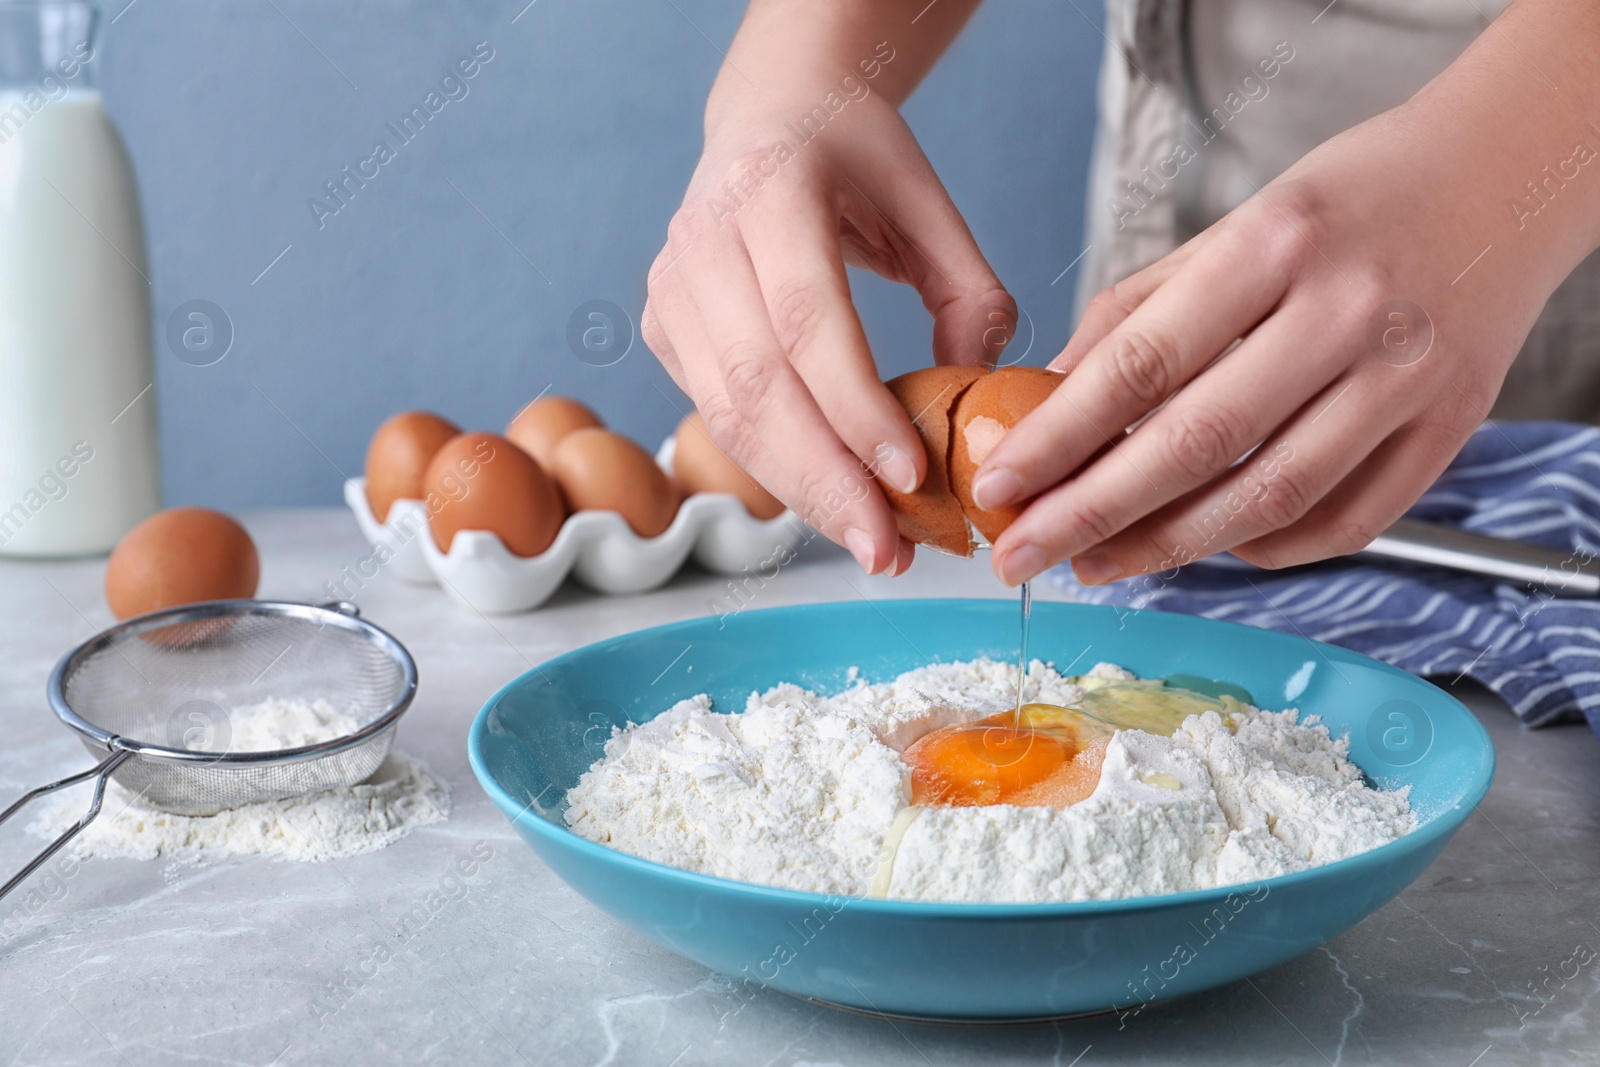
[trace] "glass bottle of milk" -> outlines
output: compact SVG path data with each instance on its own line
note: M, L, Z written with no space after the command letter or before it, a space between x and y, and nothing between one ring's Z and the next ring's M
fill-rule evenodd
M106 552L130 527L158 508L160 495L148 268L136 186L129 159L94 86L96 8L83 0L0 0L0 556L69 556Z

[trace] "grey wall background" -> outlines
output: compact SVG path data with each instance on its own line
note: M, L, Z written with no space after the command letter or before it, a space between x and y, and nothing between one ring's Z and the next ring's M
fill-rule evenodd
M369 433L393 411L429 407L470 428L496 429L544 386L589 401L610 424L652 447L672 430L686 401L640 342L615 366L595 368L574 357L563 339L570 314L587 299L611 299L638 320L646 273L698 154L702 103L743 7L732 0L538 0L327 3L319 0L110 0L102 42L100 85L133 155L145 204L158 335L175 309L192 299L215 302L233 323L233 347L220 362L199 368L179 360L158 336L158 385L167 503L234 508L337 502L344 475L360 474ZM1095 0L990 0L905 112L988 256L1036 327L1028 363L1044 363L1069 336L1075 270L1051 284L1081 251L1082 203L1101 38ZM463 99L450 104L320 231L306 202L343 168L369 155L376 140L482 40L496 50ZM928 362L931 327L914 293L856 272L856 294L884 377Z

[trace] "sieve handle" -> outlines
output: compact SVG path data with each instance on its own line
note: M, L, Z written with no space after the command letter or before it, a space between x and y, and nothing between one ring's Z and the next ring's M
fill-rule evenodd
M77 784L92 778L96 779L90 807L81 818L46 847L0 888L0 899L4 897L94 820L101 810L106 781L111 772L132 756L131 752L118 749L92 768L29 791L0 814L0 823L4 823L14 814L35 799L60 789Z

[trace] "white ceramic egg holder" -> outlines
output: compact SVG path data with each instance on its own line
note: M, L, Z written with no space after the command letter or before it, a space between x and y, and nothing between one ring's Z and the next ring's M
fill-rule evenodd
M457 532L448 553L439 550L428 528L426 505L420 500L395 500L386 521L380 524L369 507L364 477L346 480L343 494L369 544L388 551L386 566L408 583L442 586L451 597L478 611L499 614L532 610L547 600L570 574L592 589L613 594L637 593L664 584L692 555L701 566L720 574L735 574L770 566L798 544L807 528L789 511L767 521L755 518L730 494L693 494L683 501L670 527L655 538L639 538L617 512L588 510L569 514L550 547L536 557L516 557L493 532L470 530ZM674 442L670 438L656 454L658 465L671 474Z

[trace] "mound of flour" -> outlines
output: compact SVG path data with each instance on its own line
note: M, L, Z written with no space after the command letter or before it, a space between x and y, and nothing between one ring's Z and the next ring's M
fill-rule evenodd
M1214 711L1188 718L1172 738L1120 730L1109 744L1098 787L1089 798L1066 809L1001 805L958 808L910 808L910 773L899 752L932 729L1006 710L1015 702L1015 665L979 660L920 668L883 685L860 684L826 699L788 683L750 697L742 714L717 714L704 696L681 702L655 719L614 733L602 757L568 794L567 824L581 835L624 852L680 868L748 882L843 895L972 902L1031 902L1121 898L1243 883L1342 859L1396 839L1416 827L1406 791L1371 790L1346 757L1347 741L1333 739L1314 716L1250 709L1227 723ZM1069 704L1080 691L1049 667L1035 660L1025 686L1025 700ZM1129 673L1102 663L1091 674L1130 679Z
M331 740L354 732L363 725L360 721L334 707L328 700L321 698L310 701L270 698L257 703L234 708L226 712L227 732L225 736L213 736L206 748L237 752L258 752L300 747Z
M114 781L108 784L100 816L69 844L80 856L148 859L177 855L192 859L233 854L263 854L296 861L332 860L379 849L409 834L413 829L445 820L451 808L450 787L413 757L393 750L371 778L356 785L228 809L210 816L177 815L149 808ZM309 745L344 736L361 725L323 700L309 702L274 700L228 710L226 717L230 733L226 750L239 752L272 750ZM27 830L33 835L52 839L80 819L87 805L86 789L74 788L47 798Z

